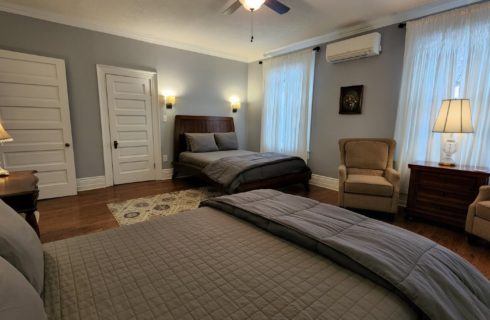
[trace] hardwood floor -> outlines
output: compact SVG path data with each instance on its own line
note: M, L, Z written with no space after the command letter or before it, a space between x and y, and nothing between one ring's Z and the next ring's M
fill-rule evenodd
M106 206L107 203L120 201L202 186L201 182L191 179L180 179L176 181L169 180L154 182L146 182L129 184L89 191L81 192L76 196L39 201L38 208L41 214L40 223L41 241L48 242L64 239L75 236L86 234L118 227L118 224ZM487 242L474 246L468 245L465 232L418 221L408 221L404 219L402 214L398 214L394 221L384 220L424 236L452 250L465 258L479 269L490 280L490 247ZM319 187L312 186L308 193L300 185L286 188L282 191L308 197L325 203L336 204L337 200L337 192Z

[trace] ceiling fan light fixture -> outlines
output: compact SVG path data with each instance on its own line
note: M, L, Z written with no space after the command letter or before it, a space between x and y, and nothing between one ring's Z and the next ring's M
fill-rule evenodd
M240 2L246 10L251 11L255 11L259 9L265 2L267 0L239 0Z

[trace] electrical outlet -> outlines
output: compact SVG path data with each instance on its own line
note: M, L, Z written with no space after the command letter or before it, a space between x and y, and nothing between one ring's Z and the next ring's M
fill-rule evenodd
M167 122L167 115L163 115L163 122Z
M167 155L163 155L163 162L167 162L168 160L168 156Z

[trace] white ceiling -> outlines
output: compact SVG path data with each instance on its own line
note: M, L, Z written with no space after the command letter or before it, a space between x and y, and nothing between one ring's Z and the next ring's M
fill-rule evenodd
M280 15L264 6L254 14L255 27L255 41L250 44L250 13L242 8L231 15L224 15L220 13L232 0L5 0L0 0L0 10L23 14L43 19L120 35L175 47L243 61L254 61L263 57L265 53L312 38L330 34L356 26L365 26L372 22L391 17L403 17L409 12L423 12L423 8L447 8L447 4L451 2L453 7L475 1L459 0L281 0L292 9L286 14Z

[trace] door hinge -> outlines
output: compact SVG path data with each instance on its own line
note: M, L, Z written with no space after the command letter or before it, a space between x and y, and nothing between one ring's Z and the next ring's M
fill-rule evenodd
M154 162L154 168L156 168L156 164Z

